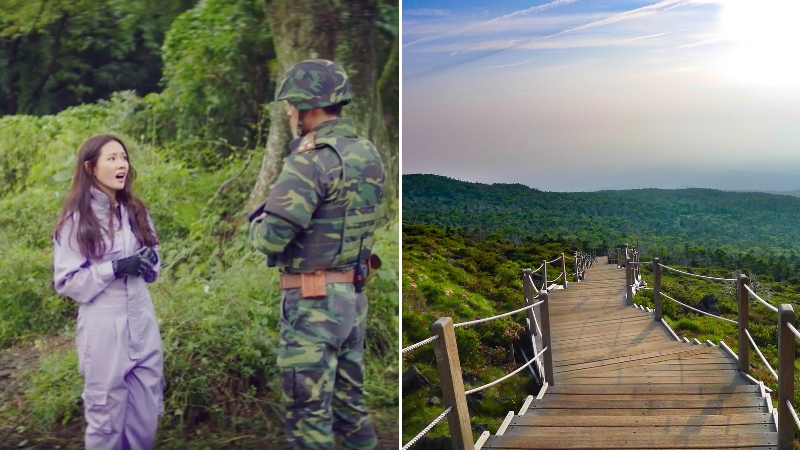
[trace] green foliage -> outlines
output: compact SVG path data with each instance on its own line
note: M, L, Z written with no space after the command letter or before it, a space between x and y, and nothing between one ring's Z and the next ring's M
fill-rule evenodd
M58 297L51 288L52 266L52 258L49 252L32 248L22 243L13 241L10 236L0 231L0 245L4 250L0 254L0 329L0 348L5 348L24 338L60 330L74 315L76 308L73 303Z
M39 370L32 373L25 395L30 412L28 426L48 426L54 424L64 425L73 420L82 419L83 413L79 401L83 387L83 381L78 370L77 354L74 350L61 347L41 359Z
M666 262L695 267L719 267L745 269L780 279L790 278L800 270L800 229L794 225L800 212L800 198L783 195L716 191L708 189L661 190L647 189L574 193L544 192L518 184L484 184L463 182L435 175L403 175L404 221L410 223L431 223L442 227L465 231L477 236L495 232L518 243L526 243L563 240L573 247L604 254L609 249L627 242L649 256L656 254Z
M274 65L275 53L262 2L255 0L240 0L232 2L223 0L208 0L200 2L192 9L178 16L167 33L163 48L165 89L159 101L153 103L152 120L157 123L161 135L187 144L194 141L219 143L210 146L197 144L168 148L168 155L195 165L220 165L224 158L265 131L265 121L270 109L264 106L274 98L275 80L268 67Z
M142 0L134 2L115 0L99 2L91 0L35 0L29 1L1 0L0 8L3 14L0 18L0 114L52 114L71 106L107 98L114 92L127 89L136 89L141 95L157 90L161 74L160 46L164 33L178 14L191 6L193 0Z
M520 308L523 304L520 271L524 268L537 268L545 259L552 260L562 252L571 253L563 243L516 245L496 235L482 238L441 229L433 225L404 224L402 232L403 260L402 296L403 347L430 337L429 326L441 317L452 317L456 323L487 317ZM526 346L525 314L516 314L455 331L462 368L477 375L479 380L468 387L475 387L495 380L514 370L523 359L519 352ZM508 410L519 408L525 396L536 392L536 383L527 370L504 382L487 389L470 415L472 423L488 423L492 432L496 431ZM441 397L441 387L433 386L403 397L403 442L407 442L440 413L442 408L428 405L426 400L432 396ZM438 377L432 346L428 345L403 355L404 369L413 364L436 384ZM435 436L450 434L446 425L439 425L428 434ZM553 279L561 272L551 266L548 278Z

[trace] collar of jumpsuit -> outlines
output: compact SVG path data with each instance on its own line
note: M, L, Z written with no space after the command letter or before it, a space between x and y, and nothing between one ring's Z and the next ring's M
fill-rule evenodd
M292 152L298 149L303 141L309 139L313 139L318 136L334 136L349 137L353 138L357 137L355 126L352 120L348 118L340 118L328 121L319 124L311 130L310 130L302 136L291 141L289 145Z

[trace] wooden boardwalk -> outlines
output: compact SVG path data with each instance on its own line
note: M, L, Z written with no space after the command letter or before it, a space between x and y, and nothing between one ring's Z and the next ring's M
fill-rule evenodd
M550 317L554 372L554 383L520 415L515 415L502 435L492 436L483 444L482 449L652 449L777 448L777 432L769 395L762 386L739 373L735 359L723 347L678 343L664 325L654 321L651 313L624 304L625 271L602 260L587 273L587 281L571 284L567 290L550 291Z

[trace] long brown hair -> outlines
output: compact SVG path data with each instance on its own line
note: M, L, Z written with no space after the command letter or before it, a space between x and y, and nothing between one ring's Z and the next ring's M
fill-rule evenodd
M84 166L87 161L92 171L96 166L103 146L109 142L116 141L121 145L127 154L127 146L115 135L98 135L88 139L80 147L70 190L65 198L60 216L55 229L55 240L60 243L60 233L67 220L72 220L73 214L77 212L80 218L77 227L77 240L81 254L88 259L99 259L108 251L103 236L104 231L113 242L114 232L113 222L115 215L109 211L109 222L107 228L103 229L91 206L91 186L100 190L94 177ZM146 246L154 246L157 242L154 230L150 227L147 210L143 203L132 194L131 186L137 176L128 155L129 170L123 189L116 191L116 200L129 211L131 227L139 242ZM108 203L113 204L111 198Z

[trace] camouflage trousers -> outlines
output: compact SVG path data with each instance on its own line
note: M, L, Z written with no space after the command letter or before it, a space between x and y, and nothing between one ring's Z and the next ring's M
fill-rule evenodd
M299 289L284 290L281 304L280 345L278 352L278 365L281 370L281 381L286 410L285 432L292 449L334 449L334 432L342 437L346 449L373 449L377 443L369 414L362 401L364 337L367 313L367 300L364 293L356 294L352 284L327 284L327 298L303 299Z

